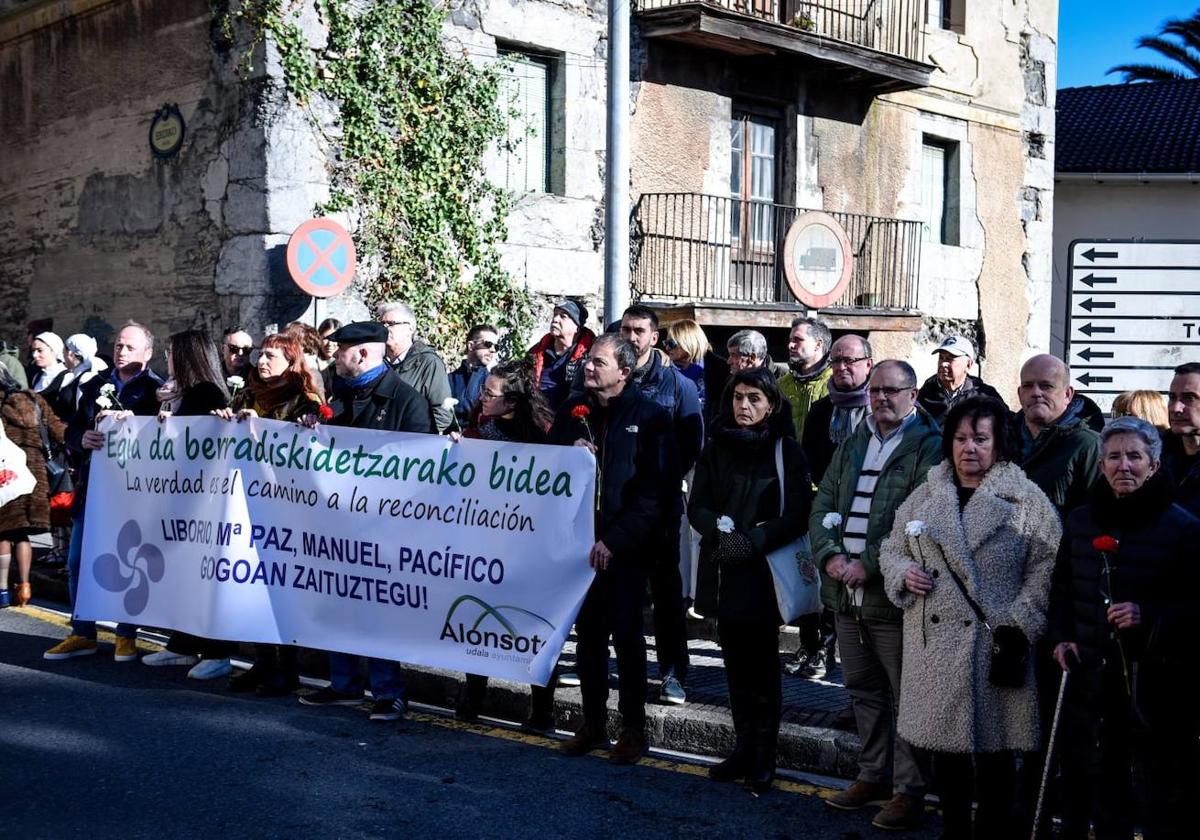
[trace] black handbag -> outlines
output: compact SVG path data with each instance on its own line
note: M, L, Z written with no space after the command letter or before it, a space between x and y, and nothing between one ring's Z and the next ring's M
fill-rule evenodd
M45 461L48 483L48 496L52 497L60 493L73 491L73 482L70 469L67 462L65 449L55 453L52 448L40 406L35 398L34 407Z
M958 587L962 595L991 636L991 656L989 666L989 681L993 686L1009 688L1019 688L1024 686L1028 671L1030 651L1030 642L1023 632L1017 627L1008 626L992 627L979 605L971 598L958 574L947 563L947 570Z

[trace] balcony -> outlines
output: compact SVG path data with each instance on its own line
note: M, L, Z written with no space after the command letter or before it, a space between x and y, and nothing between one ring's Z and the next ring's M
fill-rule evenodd
M755 323L765 326L785 326L793 315L806 307L793 295L783 274L784 242L791 224L804 208L691 193L643 193L635 207L631 233L633 257L631 279L636 298L672 308L689 307L698 321L704 322L693 310L723 311L725 315L709 317L708 323ZM845 231L853 258L850 281L840 298L820 310L837 328L854 328L864 315L891 329L909 329L919 318L916 312L921 240L920 222L829 211Z
M643 36L690 43L736 55L788 55L813 72L877 93L918 88L928 85L933 67L925 62L925 24L927 0L828 0L819 3L802 0L633 0Z

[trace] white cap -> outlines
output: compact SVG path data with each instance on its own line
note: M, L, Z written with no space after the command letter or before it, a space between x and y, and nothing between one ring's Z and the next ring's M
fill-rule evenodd
M976 358L975 348L967 338L959 335L952 335L945 338L932 353L946 352L953 356L969 356L972 360Z

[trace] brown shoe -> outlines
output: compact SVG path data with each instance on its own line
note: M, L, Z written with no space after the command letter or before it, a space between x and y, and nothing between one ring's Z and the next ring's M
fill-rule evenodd
M855 781L848 789L839 792L824 801L827 805L842 810L857 810L870 805L881 805L887 803L891 796L891 788L890 784Z
M872 821L873 826L880 829L900 831L916 829L921 825L924 808L923 797L903 793L897 794L888 801Z
M609 756L609 762L618 765L630 765L638 763L647 750L647 742L645 736L641 732L630 729L624 729L616 743L611 750Z
M584 723L574 734L560 745L560 752L566 756L575 757L584 756L597 748L607 744L607 739L605 733Z

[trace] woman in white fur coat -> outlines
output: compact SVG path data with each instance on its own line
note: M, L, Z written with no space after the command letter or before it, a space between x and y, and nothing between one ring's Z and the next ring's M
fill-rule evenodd
M1031 646L1044 633L1052 573L1061 535L1060 519L1046 495L1009 459L1008 412L1001 402L985 397L972 397L955 406L945 420L943 444L947 459L929 472L927 479L898 509L892 533L880 548L880 566L889 598L905 612L901 689L898 734L912 745L933 752L934 781L942 803L946 838L1011 838L1021 833L1015 823L1015 751L1032 751L1038 747L1039 725ZM994 637L1012 654L1018 687L995 686L989 677ZM990 632L955 582L954 573L986 619ZM974 833L970 824L973 792L979 803Z

